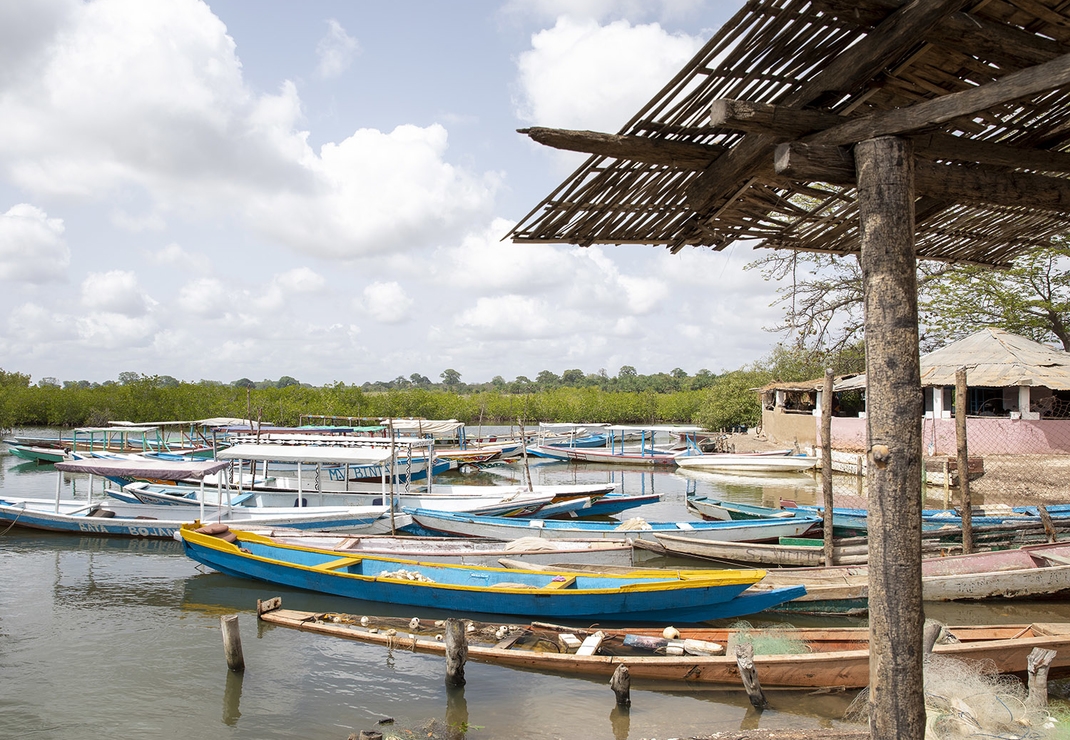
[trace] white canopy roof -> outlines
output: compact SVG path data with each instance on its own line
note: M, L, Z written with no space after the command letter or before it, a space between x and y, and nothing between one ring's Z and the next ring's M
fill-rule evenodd
M217 453L217 458L224 460L246 460L303 463L346 463L359 464L378 463L391 459L391 452L389 448L377 447L340 447L258 444L238 444Z
M55 462L55 469L67 472L87 473L93 475L164 480L198 480L207 475L229 467L230 461L175 461L147 458L126 458L122 459L102 458L91 458L78 460Z

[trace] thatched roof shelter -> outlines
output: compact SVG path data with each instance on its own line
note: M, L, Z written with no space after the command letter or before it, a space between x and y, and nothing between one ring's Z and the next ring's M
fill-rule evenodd
M510 236L516 241L662 245L675 252L689 246L723 247L750 238L766 246L861 256L865 303L868 385L869 593L871 640L870 720L873 738L922 738L924 731L920 532L921 442L919 424L922 402L918 357L916 258L1001 265L1070 226L1070 4L1066 0L750 0L618 134L544 129L525 130L536 141L593 155L514 228ZM826 510L831 509L831 462L823 463ZM825 513L825 559L832 560L831 513ZM964 528L969 529L968 486L962 488ZM963 446L958 462L968 464Z
M1070 354L997 328L986 328L919 358L922 386L955 387L957 369L967 367L969 386L1000 388L1027 386L1038 386L1058 390L1070 390ZM866 375L860 375L835 384L835 392L866 388Z
M525 129L536 141L593 155L517 225L510 235L517 241L589 245L594 243L663 245L675 252L687 246L725 247L740 239L758 239L762 245L847 254L860 251L853 161L845 145L888 133L910 137L916 157L916 249L918 257L1005 265L1022 249L1041 244L1070 227L1070 104L1070 58L1070 10L1062 0L993 0L988 2L873 0L750 0L673 79L615 135L547 129Z

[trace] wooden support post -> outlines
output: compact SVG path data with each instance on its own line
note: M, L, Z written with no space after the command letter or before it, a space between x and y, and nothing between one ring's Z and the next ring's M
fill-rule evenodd
M1057 533L1049 513L1047 510L1045 505L1041 504L1037 506L1040 517L1048 542L1053 543L1057 541Z
M834 566L833 519L832 452L831 428L833 384L833 371L830 367L825 369L822 402L821 440L822 444L822 486L824 510L823 515L823 539L824 561L826 566Z
M1047 678L1050 665L1056 656L1056 650L1033 648L1027 659L1028 689L1027 703L1032 706L1039 707L1046 707L1048 703Z
M869 497L870 726L873 740L922 740L926 721L923 687L923 624L921 570L921 424L923 401L920 378L914 221L913 155L908 140L884 137L860 142L855 148L864 296L867 379L867 436L870 447L867 474Z
M924 625L923 640L923 653L926 659L930 655L944 628L943 624L935 620L930 619L925 621Z
M231 671L242 672L245 668L244 660L239 630L238 615L223 615L221 619L221 627L225 654L228 667Z
M736 660L742 681L751 703L755 709L763 710L769 707L768 702L761 687L753 659L753 643L742 643L736 646Z
M468 649L464 621L453 618L446 619L445 632L446 662L446 684L452 686L464 686L466 682L464 674L464 665L467 658Z
M630 672L626 665L621 664L616 669L611 677L610 686L615 695L617 705L621 707L631 707L630 690Z
M957 470L963 538L963 554L973 553L972 506L969 486L968 465L968 455L966 415L967 398L967 371L965 367L960 367L956 372L956 397L955 406L957 453Z

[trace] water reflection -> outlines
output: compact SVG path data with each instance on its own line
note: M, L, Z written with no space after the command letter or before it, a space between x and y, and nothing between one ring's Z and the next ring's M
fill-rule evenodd
M446 725L450 728L452 737L461 740L465 739L469 726L469 713L464 686L454 686L447 684L446 689L447 706L445 717Z
M616 703L610 712L610 723L612 732L615 740L627 740L629 735L631 719L630 714L630 707L623 707Z
M244 676L244 672L226 670L226 682L223 699L223 723L228 726L235 726L241 716L240 707Z

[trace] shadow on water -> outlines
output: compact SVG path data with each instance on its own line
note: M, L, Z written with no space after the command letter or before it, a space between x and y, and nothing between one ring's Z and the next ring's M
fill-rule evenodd
M224 724L231 727L235 726L241 716L240 705L243 685L244 673L227 670L226 682L223 699L223 713L222 718Z

